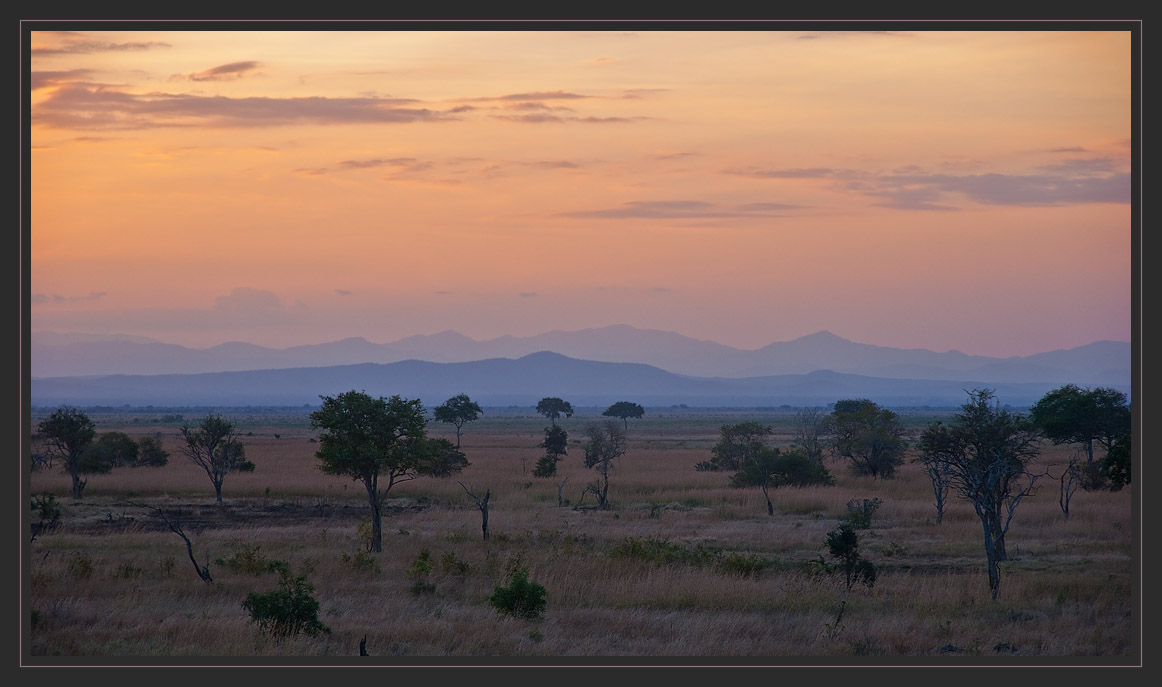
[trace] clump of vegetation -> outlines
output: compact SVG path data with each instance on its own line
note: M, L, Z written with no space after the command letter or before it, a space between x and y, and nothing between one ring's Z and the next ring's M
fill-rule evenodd
M869 529L871 525L871 519L873 514L882 504L881 499L877 498L868 499L864 498L861 499L853 499L847 502L846 507L846 512L842 520L855 529Z
M757 577L762 571L771 566L771 561L764 557L754 554L730 553L722 556L717 565L717 569L720 573L738 575L742 577Z
M265 593L251 592L241 604L262 631L280 639L304 633L314 637L320 633L330 633L331 629L318 619L319 603L313 594L314 587L305 574L292 577L288 569L281 569L280 589Z
M692 546L673 543L666 539L657 537L641 538L628 537L609 549L609 555L614 558L631 558L664 565L671 564L680 564L702 566L716 565L722 553L720 549L705 542L699 542Z
M441 560L441 567L444 572L448 573L464 575L473 572L474 568L469 562L459 558L455 552L450 551L445 553Z
M228 558L217 558L214 563L222 565L236 572L258 575L286 570L288 565L285 561L269 559L259 552L260 546L256 545L248 547L244 547Z
M877 574L874 564L862 558L859 548L859 538L851 525L845 523L827 534L826 541L831 558L838 560L836 564L829 564L821 556L818 562L827 574L842 574L848 591L855 584L861 582L870 589L875 584Z
M496 586L490 598L490 603L499 613L532 620L540 618L547 604L546 591L543 586L528 580L529 569L517 563L512 567L508 580L508 586Z
M413 583L411 587L411 592L416 596L434 593L436 586L427 579L434 569L434 565L430 550L424 548L413 562L407 573L408 576L413 579Z
M67 566L68 575L76 579L86 579L91 577L94 571L93 563L91 558L88 554L81 552L75 552L70 557Z

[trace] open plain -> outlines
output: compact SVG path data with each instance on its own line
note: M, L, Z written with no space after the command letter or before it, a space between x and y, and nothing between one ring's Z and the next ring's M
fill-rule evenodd
M980 521L969 503L951 494L942 523L936 524L931 484L918 465L907 461L890 480L855 476L842 461L827 459L836 485L774 490L771 517L759 489L731 489L725 473L696 471L725 424L753 419L774 426L774 446L789 445L793 410L652 409L628 423L629 448L610 473L609 510L597 510L581 491L597 476L583 465L580 438L600 410L586 409L558 421L569 433L569 451L554 478L532 476L546 419L529 409L486 408L483 418L464 426L462 448L471 465L451 478L420 477L391 490L381 554L366 550L367 496L360 482L321 473L307 409L222 411L239 425L254 472L227 474L219 507L208 477L178 452L180 419L152 410L92 412L98 430L158 436L171 455L165 467L122 468L90 477L82 500L73 500L60 467L31 473L31 495L53 494L62 514L56 524L38 533L23 552L32 657L95 657L132 664L140 657L330 657L334 660L420 663L633 657L664 665L670 658L695 657L709 664L859 661L1000 664L1086 656L1094 663L1129 660L1137 642L1132 489L1075 493L1067 519L1060 508L1058 478L1076 447L1045 443L1032 471L1044 473L1033 496L1021 502L1012 521L998 600L990 599ZM276 638L260 631L241 604L250 592L275 590L280 576L264 565L279 560L310 580L327 633ZM825 573L826 535L837 527L850 501L879 498L868 529L858 529L860 553L877 568L875 585L846 587L841 576ZM539 620L499 615L488 598L517 566L546 589L547 607ZM151 507L179 524L214 581L201 581L182 541ZM900 412L914 434L952 411ZM490 492L490 539L482 542L480 511L467 490L479 496ZM455 439L454 428L431 421L428 434ZM417 560L433 562L417 592ZM200 413L185 410L184 421L197 422ZM369 658L358 656L362 639Z

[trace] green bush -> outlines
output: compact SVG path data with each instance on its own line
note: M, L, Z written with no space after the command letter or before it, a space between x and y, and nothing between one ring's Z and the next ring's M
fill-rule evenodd
M528 580L528 569L524 567L517 567L510 576L508 586L496 586L490 599L490 604L502 614L510 615L527 619L538 619L542 614L547 604L546 591L544 587Z
M411 590L414 595L432 594L435 590L435 585L427 580L434 568L430 550L424 548L414 561L406 574L413 579Z
M92 576L94 569L92 560L86 553L76 552L71 555L67 565L67 569L69 576L78 579L86 579Z
M718 571L725 574L733 574L745 577L756 577L765 569L771 565L770 561L763 557L755 554L730 553L723 556L720 560L717 567Z
M313 595L314 587L305 574L293 578L285 568L280 573L280 589L265 593L251 592L242 603L242 607L247 611L260 630L280 639L302 633L314 636L320 633L330 634L331 630L318 619L319 602Z
M269 559L259 552L260 546L255 545L251 547L245 547L226 560L221 558L214 560L217 564L225 566L234 571L257 575L273 572L286 571L287 562Z
M870 529L872 516L883 502L878 498L868 499L864 498L862 499L853 499L847 502L846 507L846 513L843 519L846 523L850 524L853 529Z

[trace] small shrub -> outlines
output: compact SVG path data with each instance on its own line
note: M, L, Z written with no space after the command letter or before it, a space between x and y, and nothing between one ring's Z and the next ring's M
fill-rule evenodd
M94 571L92 560L86 553L76 552L71 555L67 565L67 571L69 576L78 579L86 579L91 577Z
M272 560L259 553L260 546L256 545L238 551L228 559L215 559L216 564L225 566L233 571L257 575L284 570L287 565L285 561Z
M872 516L883 502L878 498L868 499L864 498L862 499L853 499L847 502L846 507L846 513L843 520L849 524L855 529L870 529Z
M167 556L160 561L160 569L162 577L168 577L172 576L177 564L173 556Z
M539 619L547 604L545 588L541 585L528 581L528 569L524 567L517 567L510 575L507 586L496 586L490 598L490 603L499 613L527 619Z
M113 576L118 579L133 579L141 576L144 571L142 568L138 567L131 562L127 562L118 567Z
M362 551L358 551L353 554L342 554L343 563L348 567L357 572L380 572L381 568L375 556L367 552Z
M725 574L732 574L744 577L756 577L765 569L771 565L770 561L763 557L756 554L729 553L722 557L718 564L718 571Z
M461 559L454 552L450 551L441 558L441 568L445 573L462 574L470 574L473 570L473 566L465 560Z
M876 570L874 565L860 556L858 536L850 525L845 523L827 534L826 541L831 557L837 559L838 563L832 567L820 558L819 562L827 573L840 573L844 575L846 586L849 591L856 582L861 582L869 588L873 586L876 580Z
M410 591L416 596L434 593L436 586L427 579L434 568L430 550L424 548L413 562L407 573L408 576L414 580Z
M256 623L260 630L280 639L302 633L314 636L320 633L330 634L331 630L318 619L319 603L313 594L314 587L305 574L293 577L284 568L280 573L280 589L265 593L251 592L242 603L242 607L249 612L252 621Z

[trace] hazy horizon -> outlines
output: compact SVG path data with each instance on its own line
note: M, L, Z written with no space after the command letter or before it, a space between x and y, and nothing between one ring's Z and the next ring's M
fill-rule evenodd
M360 337L378 343L451 330L478 341L626 324L749 350L827 330L854 343L1008 358L1132 338L1132 276L1132 49L1129 31L854 31L784 30L658 32L613 25L609 31L39 31L31 33L31 179L30 276L31 331L117 332L200 349L235 340L278 349Z
M690 336L674 331L637 327L624 323L612 323L608 325L573 329L557 329L541 331L527 336L505 335L494 337L474 337L454 329L449 329L411 334L384 340L378 340L356 334L315 340L267 345L239 339L228 339L208 344L193 346L174 341L153 337L113 332L100 333L75 331L41 330L31 332L32 337L59 337L64 340L89 341L101 341L133 340L181 346L192 349L203 350L226 344L241 343L279 350L303 346L327 344L350 339L361 339L377 345L389 344L415 337L425 337L452 334L464 336L476 342L483 343L510 337L520 339L552 334L566 334L620 327L628 327L642 331L677 335L698 341L730 346L722 342ZM729 347L744 351L754 351L771 344L785 343L822 334L829 334L854 343L875 346L884 345L875 342L854 340L827 329L823 329L787 339L774 341L752 348ZM982 355L959 349L936 350L913 346L884 346L903 350L929 350L936 353L958 352L970 355ZM1068 347L1075 348L1105 341L1130 344L1130 340L1122 341L1103 339ZM1067 349L1059 348L1033 352L1029 355ZM1025 357L1021 356L985 356L990 357Z

